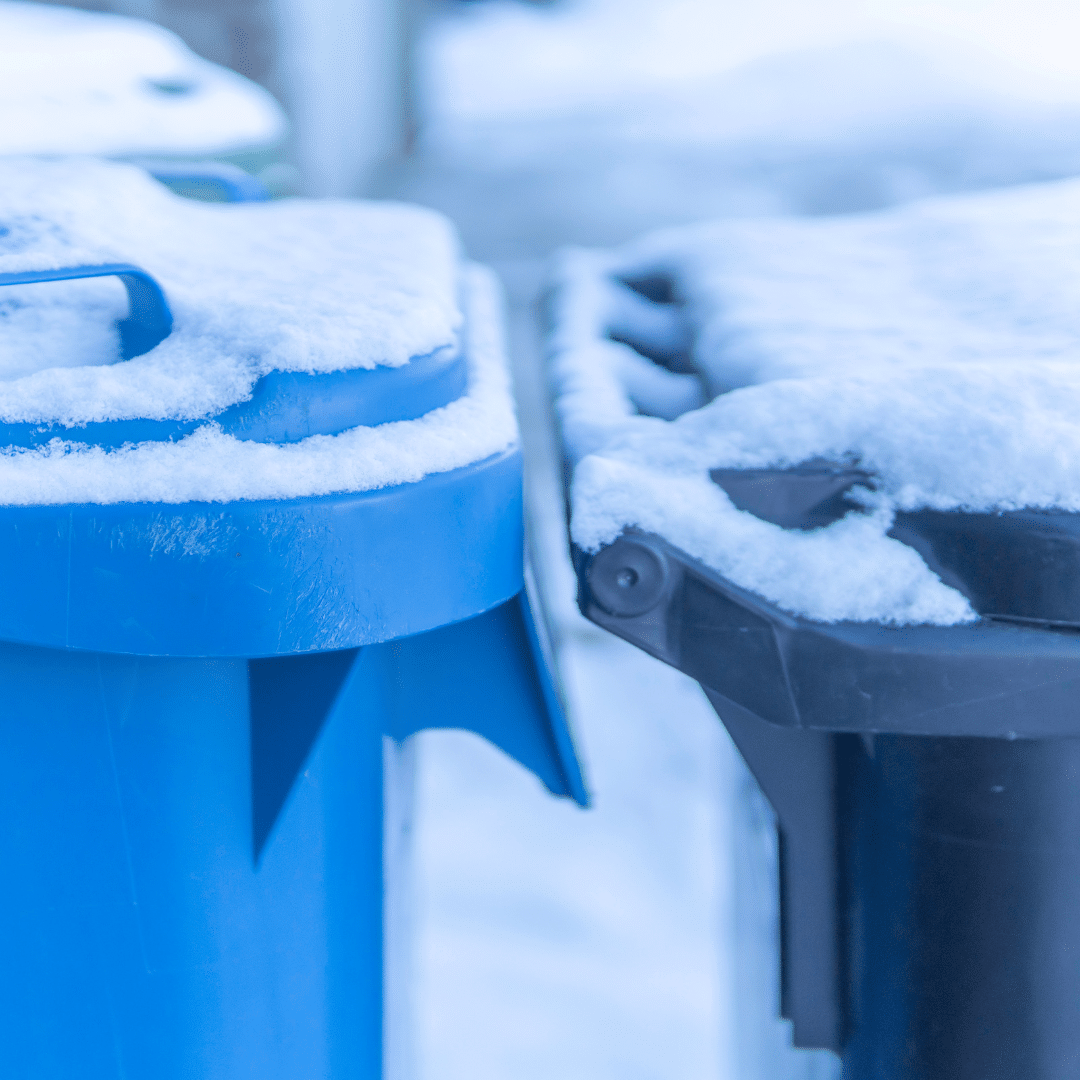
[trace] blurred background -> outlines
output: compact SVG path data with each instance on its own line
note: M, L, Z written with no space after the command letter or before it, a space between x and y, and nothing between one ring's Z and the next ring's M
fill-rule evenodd
M284 106L288 130L272 110L250 122L262 146L225 155L258 172L277 193L410 199L442 210L456 221L469 254L495 265L507 289L510 344L525 447L531 558L564 695L589 772L595 806L587 814L548 798L529 775L470 734L437 731L419 736L411 833L415 872L414 948L403 960L413 999L413 1029L394 1068L426 1080L659 1080L778 1080L836 1076L830 1054L795 1050L777 1013L775 840L768 808L696 684L587 624L575 612L573 574L567 560L561 462L550 421L538 305L551 255L564 245L615 245L647 229L721 216L858 213L937 193L999 186L1080 174L1080 8L1071 0L552 0L91 0L82 7L152 21L176 33L195 53L264 87ZM155 84L164 95L183 92L162 76Z
M281 101L292 124L287 153L302 193L316 195L382 194L402 189L457 210L468 241L483 256L500 225L507 250L544 249L567 238L609 241L642 224L735 212L820 212L867 207L945 187L958 188L1051 174L1070 165L1080 77L1075 60L1080 11L1066 0L767 0L750 6L726 0L334 0L88 0L79 7L148 19L177 33L195 52L264 86Z

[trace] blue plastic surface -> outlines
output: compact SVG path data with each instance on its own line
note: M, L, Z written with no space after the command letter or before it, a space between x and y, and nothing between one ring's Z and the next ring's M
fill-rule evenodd
M374 651L395 691L387 706L387 732L400 741L425 727L456 728L476 732L532 771L552 793L569 796L581 806L588 805L588 796L563 714L537 639L527 596L523 589L510 601L479 617L381 645Z
M523 592L521 454L513 449L467 467L370 492L278 501L0 507L0 757L3 761L0 918L0 1043L5 1077L62 1080L373 1080L382 1075L383 741L437 726L474 730L513 756L553 792L586 804L585 786ZM217 418L238 437L277 442L423 414L465 390L465 359L447 349L399 368L315 376L274 373L257 384L252 398ZM70 430L31 425L0 425L0 442L26 446L58 434L111 447L133 439L177 437L187 429L147 420L127 420ZM164 298L144 273L120 265L57 271L32 281L118 272L129 289L132 323L150 337L163 331Z
M547 719L536 706L527 657L513 631L522 608L516 600L487 615L415 638L346 652L260 660L127 657L0 645L0 753L9 768L0 791L0 859L5 867L0 944L0 1022L6 1075L13 1077L148 1080L371 1080L380 1076L382 1029L382 733L401 736L425 726L461 726L487 734L506 750L544 753ZM559 790L561 768L578 775L572 757L545 765Z
M463 469L432 475L417 483L355 494L296 500L185 504L127 504L0 508L0 565L20 568L19 574L0 574L0 640L93 651L172 656L265 656L355 647L416 633L461 620L507 601L522 589L521 455L515 450Z
M143 159L137 162L156 179L178 194L201 201L224 202L259 202L271 200L270 192L260 180L236 166L228 163L210 160L190 162L171 160Z
M296 1080L372 1080L380 1075L382 968L382 735L368 702L377 691L356 677L346 682L286 802L257 865L252 854L251 734L248 664L242 660L147 659L0 646L0 751L8 768L0 793L0 856L5 866L0 943L0 1016L5 1076L38 1080Z

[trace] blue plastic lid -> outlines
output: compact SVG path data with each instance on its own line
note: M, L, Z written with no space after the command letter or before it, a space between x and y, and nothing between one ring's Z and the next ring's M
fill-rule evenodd
M31 448L58 438L112 448L127 443L179 439L210 420L220 425L224 432L239 439L278 444L296 442L313 435L335 435L351 428L414 419L458 399L467 388L467 365L462 348L447 346L397 367L356 368L349 370L318 373L271 371L256 381L249 399L206 416L188 420L126 419L68 425L62 423L0 422L0 445ZM119 324L123 360L145 354L169 336L174 321L163 288L145 271L130 264L106 264L41 271L0 273L0 287L116 275L127 288L130 312Z
M352 648L429 630L489 610L521 590L521 466L501 339L498 289L491 275L459 260L448 224L420 209L346 203L207 209L160 198L142 174L109 168L100 185L107 209L123 213L110 188L121 181L171 218L160 223L164 239L150 245L155 274L132 261L21 269L23 257L47 266L54 232L61 251L94 249L77 231L90 216L80 203L69 222L55 197L49 231L33 218L33 191L0 224L11 232L0 240L0 345L7 343L0 444L0 552L19 571L0 582L0 641L143 655L253 657ZM261 268L258 227L271 231L270 250L287 254L282 237L314 248ZM67 285L72 279L118 278L127 292L126 312L117 289ZM137 248L133 230L142 218L99 230ZM223 240L205 235L212 226L243 249L231 264ZM80 332L101 335L80 367ZM337 224L343 233L329 249L318 230ZM81 304L77 322L65 323L71 305Z
M0 447L30 449L55 440L107 448L182 439L206 423L241 441L278 445L421 417L461 397L468 382L462 334L463 265L454 228L444 217L422 208L384 202L294 199L261 203L247 188L230 191L240 205L215 205L178 197L141 169L101 162L61 160L0 162ZM122 295L108 279L119 278L127 290L126 312Z

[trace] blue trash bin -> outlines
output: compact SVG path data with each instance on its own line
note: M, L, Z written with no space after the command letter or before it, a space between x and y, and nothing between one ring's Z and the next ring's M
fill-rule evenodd
M544 662L522 583L521 453L514 446L470 464L376 489L296 498L177 502L62 502L0 506L0 752L8 768L0 796L0 862L5 869L0 940L2 1075L40 1079L378 1078L383 1058L383 745L429 727L458 727L482 734L533 771L552 792L586 803L581 774ZM285 444L354 427L420 416L466 393L467 350L403 365L322 373L270 372L255 383L250 396L216 415L222 430L250 443ZM9 422L0 431L8 460L40 460L43 453L105 455L141 445L176 446L198 423L132 417L91 423ZM120 275L132 300L122 337L127 355L144 358L172 327L167 294L146 271L127 263L0 275L0 286L97 275ZM464 278L467 296L491 288L476 271Z

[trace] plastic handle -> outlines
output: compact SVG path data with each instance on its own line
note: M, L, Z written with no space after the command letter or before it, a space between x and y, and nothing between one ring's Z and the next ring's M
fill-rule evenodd
M160 285L145 271L131 264L106 264L102 265L31 271L0 273L0 286L35 283L105 276L118 276L125 286L129 302L129 315L118 323L121 340L121 356L126 360L150 351L170 334L173 326L172 313Z

